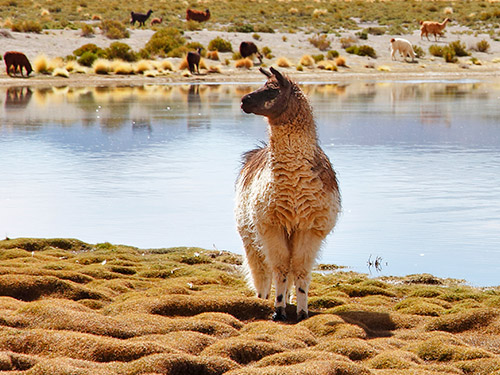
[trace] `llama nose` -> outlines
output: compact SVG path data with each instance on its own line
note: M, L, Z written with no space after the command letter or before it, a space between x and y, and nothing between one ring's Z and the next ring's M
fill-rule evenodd
M243 96L241 100L241 109L246 113L250 113L250 108L252 100L251 94L246 94L248 95Z

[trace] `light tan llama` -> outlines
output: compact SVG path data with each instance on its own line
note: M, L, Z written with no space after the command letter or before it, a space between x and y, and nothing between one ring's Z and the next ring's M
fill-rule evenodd
M308 318L307 296L311 277L311 272L323 240L335 226L341 205L336 175L328 158L318 144L316 127L310 105L298 85L273 68L269 71L261 70L269 78L263 87L243 97L240 105L244 112L265 116L268 120L269 144L246 153L243 166L236 184L236 215L237 227L245 248L245 262L259 298L269 298L272 281L276 290L274 321L286 320L285 310L290 288L295 283L297 306L297 321Z
M427 38L429 41L429 34L434 34L436 42L437 40L437 35L441 36L443 35L443 31L446 25L451 20L447 17L443 22L439 23L440 22L428 21L419 21L419 22L421 26L420 30L421 32L421 39L423 39L424 34Z

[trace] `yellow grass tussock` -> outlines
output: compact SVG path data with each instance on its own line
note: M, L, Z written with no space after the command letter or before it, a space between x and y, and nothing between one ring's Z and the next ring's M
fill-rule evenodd
M292 63L285 57L279 57L275 62L278 67L284 68L288 68L292 66Z
M109 61L105 59L98 59L93 63L92 67L95 74L107 74L112 70L111 65Z
M222 71L220 66L210 65L208 69L208 73L213 73L220 74Z
M220 58L217 50L213 50L215 51L207 51L206 58L207 56L207 59L218 61L220 60Z
M306 55L302 56L299 63L300 63L300 65L308 67L313 67L315 63L314 58L310 55Z
M256 367L279 366L288 366L309 361L320 360L335 361L352 362L347 357L342 355L328 352L305 349L298 349L300 350L288 351L266 356L255 364Z
M364 360L374 356L378 353L373 346L368 343L364 340L360 339L356 339L344 340L328 340L324 341L317 345L316 349L339 354L346 356L350 359L354 361Z
M113 61L111 65L111 69L115 74L122 75L129 75L134 74L134 68L132 64L128 62L119 60L115 61Z
M238 68L244 68L249 69L253 67L253 61L249 58L248 57L246 58L239 59L235 61L235 67Z
M366 368L353 362L339 361L316 360L318 361L310 361L288 366L270 366L259 368L254 368L248 367L228 372L224 375L308 375L330 375L334 374L351 375L366 375L373 374Z
M43 54L39 55L34 59L33 66L35 73L45 74L49 74L50 73L49 66L49 60L47 56Z
M307 328L301 325L289 326L276 325L271 322L267 321L259 321L257 322L252 322L247 324L241 329L241 333L250 334L255 334L262 333L279 337L289 337L294 339L299 340L308 346L313 346L317 344L317 340L311 331Z
M327 14L328 12L328 10L324 8L320 8L322 9L314 9L312 15L314 18L318 18Z
M137 74L144 74L144 72L148 71L153 69L153 66L150 61L146 60L141 60L134 64L134 72Z
M45 17L50 15L50 11L47 9L42 9L40 15L41 17Z
M334 61L328 60L321 60L323 61L319 61L317 65L318 68L321 69L332 71L337 71L337 66L336 66Z
M335 59L335 65L339 67L339 66L346 67L347 67L346 63L346 59L344 57L340 56Z
M64 68L55 68L52 73L52 76L57 77L69 78L69 72Z

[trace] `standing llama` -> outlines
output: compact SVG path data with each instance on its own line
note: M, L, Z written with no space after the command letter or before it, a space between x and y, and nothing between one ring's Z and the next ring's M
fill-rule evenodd
M271 67L270 72L260 69L268 78L264 86L242 98L241 107L244 112L264 116L268 118L269 145L247 152L244 157L244 162L236 184L236 206L235 211L238 230L243 242L246 254L245 262L259 298L268 298L273 280L276 290L274 321L286 321L285 309L291 285L295 284L297 304L297 321L308 318L307 297L312 269L322 242L335 225L340 208L340 196L336 176L328 158L318 144L316 128L311 107L298 85Z
M422 40L424 35L425 35L429 41L429 34L434 34L436 42L438 35L443 37L443 31L446 25L451 20L447 17L443 22L439 23L440 22L428 21L419 21L419 22L421 26L420 31L421 29L421 38Z

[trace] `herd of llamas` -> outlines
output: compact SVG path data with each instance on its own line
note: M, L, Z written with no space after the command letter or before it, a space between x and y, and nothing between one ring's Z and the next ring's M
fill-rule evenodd
M18 72L24 77L23 70L24 68L28 77L33 70L30 63L27 58L23 53L15 51L9 51L4 56L7 75L16 76ZM397 52L406 60L407 57L411 57L413 63L415 60L415 53L411 44L408 40L401 38L394 38L390 39L391 57L395 61ZM429 34L433 34L436 39L443 36L443 30L450 19L446 18L443 22L425 21L420 21L421 40L425 36L429 41ZM244 58L252 56L256 56L261 64L263 57L254 42L248 41L242 41L239 48L240 55ZM186 11L186 21L204 22L209 20L211 16L209 8L203 11L188 8ZM199 65L201 57L200 50L187 53L187 61L189 70L192 74L199 73ZM140 27L144 27L147 21L151 16L154 10L150 9L145 13L131 11L130 16L130 22L133 26L137 22ZM150 22L151 26L159 25L163 23L163 18L153 18Z
M245 263L249 279L258 297L268 299L273 285L275 290L273 321L287 321L286 307L294 286L296 301L296 321L308 319L308 304L307 299L312 269L323 241L334 228L341 209L341 198L336 174L329 159L318 144L318 137L311 106L297 83L271 67L269 71L259 68L267 78L265 85L241 98L241 109L246 113L267 117L269 143L246 153L236 184L236 198L235 213L237 228L242 240L245 252ZM23 68L29 76L33 69L24 53L11 51L4 54L7 73L16 75L18 71L23 75ZM391 58L396 59L396 53L415 59L415 54L410 42L402 38L391 38ZM433 34L436 40L441 35L449 19L440 22L421 21L421 38ZM262 63L262 56L254 43L245 41L240 44L240 54L244 58L255 54ZM187 54L189 71L199 73L201 48ZM210 11L196 11L188 8L185 19L203 22L210 18ZM143 27L154 11L150 10L146 13L131 12L131 24L138 22ZM153 19L150 24L160 24L162 19Z

